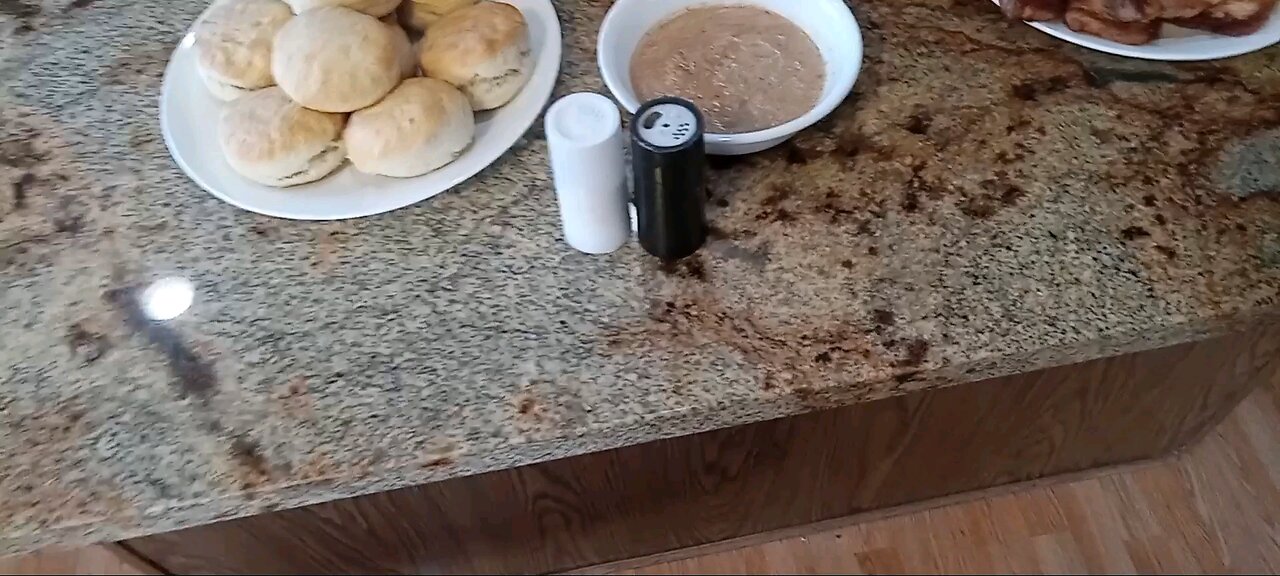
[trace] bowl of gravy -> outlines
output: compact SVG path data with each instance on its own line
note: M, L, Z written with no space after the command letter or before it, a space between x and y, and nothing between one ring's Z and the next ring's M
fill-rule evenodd
M863 53L862 39L857 21L842 0L617 0L606 15L598 37L597 58L604 82L617 100L633 114L642 103L658 96L678 96L694 102L704 115L706 148L709 154L734 155L756 152L777 145L831 113L850 93L860 70Z

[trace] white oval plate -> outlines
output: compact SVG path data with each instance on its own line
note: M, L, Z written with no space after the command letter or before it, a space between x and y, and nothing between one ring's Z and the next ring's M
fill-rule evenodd
M1241 37L1226 36L1200 30L1188 29L1166 24L1162 28L1160 37L1151 43L1135 46L1118 43L1099 37L1073 31L1060 21L1026 23L1045 33L1079 46L1116 55L1141 59L1165 61L1204 61L1232 57L1259 50L1280 42L1280 7L1273 10L1267 23L1256 33ZM998 5L1000 0L992 0Z
M198 185L224 201L249 211L275 217L304 220L333 220L363 217L395 210L432 197L459 184L494 162L517 142L543 111L558 78L562 49L561 31L552 0L504 0L520 9L529 24L531 48L534 54L534 70L527 84L511 102L497 110L477 114L475 140L456 160L440 169L420 177L401 179L360 173L349 164L318 182L286 188L276 188L257 184L236 174L225 160L218 143L216 122L223 103L209 94L198 75L192 37L189 32L172 55L165 72L160 105L161 128L166 145L179 167Z

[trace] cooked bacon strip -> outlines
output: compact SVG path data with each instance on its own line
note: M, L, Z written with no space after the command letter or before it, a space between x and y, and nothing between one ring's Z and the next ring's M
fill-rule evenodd
M1077 4L1081 0L1072 0L1065 15L1064 21L1071 30L1104 38L1120 43L1132 45L1139 45L1149 43L1158 37L1160 22L1156 20L1145 22L1120 22L1100 16Z
M1161 24L1165 22L1189 28L1201 29L1224 35L1241 36L1255 33L1266 24L1280 0L1000 0L1001 9L1008 18L1032 21L1040 21L1062 19L1071 30L1108 39L1116 42L1133 45L1147 44L1158 38Z
M1121 22L1143 22L1151 20L1155 17L1154 13L1157 7L1158 0L1073 0L1068 4L1073 8L1085 9L1099 18Z
M1190 17L1167 19L1169 23L1184 27L1198 29L1231 36L1243 36L1255 33L1265 25L1276 5L1276 0L1227 0L1208 10Z
M1156 17L1165 19L1174 18L1189 18L1206 11L1223 2L1225 0L1155 0L1154 12Z
M1001 0L1001 8L1006 17L1013 19L1032 21L1054 20L1062 18L1066 10L1067 0Z

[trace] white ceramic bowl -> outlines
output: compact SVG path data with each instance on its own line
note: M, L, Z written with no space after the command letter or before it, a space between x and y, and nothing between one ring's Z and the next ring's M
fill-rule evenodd
M606 15L598 36L597 53L599 67L607 86L617 100L633 114L641 105L631 85L629 69L633 53L643 37L650 29L681 11L693 7L713 5L754 5L770 10L790 20L807 33L817 46L825 61L826 81L822 95L814 108L801 117L775 127L754 132L727 134L705 134L707 153L721 155L737 155L757 152L779 144L831 113L849 94L857 78L863 58L862 36L856 19L842 0L617 0Z

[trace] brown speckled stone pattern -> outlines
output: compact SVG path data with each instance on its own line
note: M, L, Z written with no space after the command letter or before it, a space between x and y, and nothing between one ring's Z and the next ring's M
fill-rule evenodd
M223 204L188 181L168 158L157 128L157 96L165 60L202 4L146 0L4 0L0 10L0 173L0 552L126 537L550 459L1197 338L1280 315L1280 48L1215 64L1173 65L1122 60L1074 48L1000 17L989 1L881 0L854 3L866 33L867 59L855 93L836 114L782 148L745 159L715 161L711 207L715 236L699 255L672 267L660 267L633 246L603 258L574 253L561 242L540 127L471 183L416 207L348 223L305 223L268 219ZM559 93L601 89L594 63L595 34L607 2L559 1L567 47ZM153 325L138 309L138 290L167 275L188 277L197 288L195 305L175 321Z

